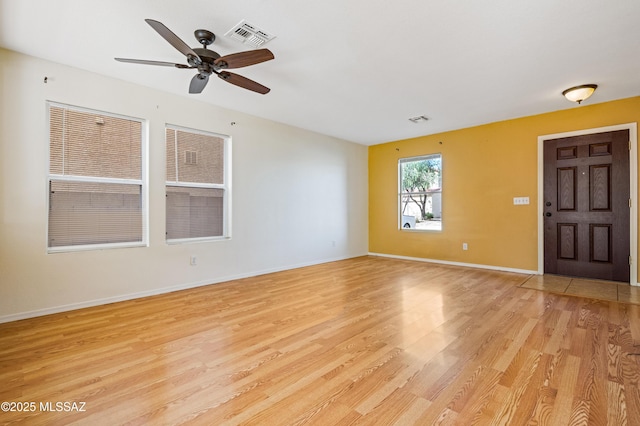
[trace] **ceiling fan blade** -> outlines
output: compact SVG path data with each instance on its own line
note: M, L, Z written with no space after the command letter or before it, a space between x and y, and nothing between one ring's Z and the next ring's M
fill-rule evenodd
M214 61L214 64L220 68L227 69L239 68L256 64L274 59L273 53L267 49L261 49L236 53L220 57Z
M155 30L168 42L175 48L189 58L192 57L197 64L202 63L200 57L183 41L163 24L161 22L150 19L145 19L146 22Z
M200 94L207 84L209 79L209 75L205 74L196 74L192 79L190 83L189 89L189 93L194 94Z
M269 93L270 89L254 81L242 76L224 71L219 73L218 77L230 83L243 88L262 94Z
M119 58L113 58L116 60L121 62L130 63L150 65L165 66L179 68L183 69L186 68L194 68L187 65L173 63L160 61L144 60L135 59Z

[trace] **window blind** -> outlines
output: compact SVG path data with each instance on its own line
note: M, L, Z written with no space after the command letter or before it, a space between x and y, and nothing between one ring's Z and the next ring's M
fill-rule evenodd
M142 123L136 120L58 106L50 105L49 110L50 147L49 166L49 202L48 247L52 248L138 242L143 242L143 213L142 148Z
M178 240L200 238L225 237L225 213L227 189L225 179L225 139L220 136L197 131L191 131L172 128L166 128L167 183L166 181L166 240Z

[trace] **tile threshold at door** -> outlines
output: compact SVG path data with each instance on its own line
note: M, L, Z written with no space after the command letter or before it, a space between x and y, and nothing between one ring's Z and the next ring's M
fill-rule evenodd
M625 284L608 281L592 280L545 274L546 275L533 275L524 282L521 287L589 298L635 304L640 304L640 287L632 286Z

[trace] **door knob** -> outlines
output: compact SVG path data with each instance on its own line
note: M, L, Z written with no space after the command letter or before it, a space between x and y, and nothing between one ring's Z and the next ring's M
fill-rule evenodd
M551 217L552 215L552 213L550 212L546 212L545 215L547 217Z

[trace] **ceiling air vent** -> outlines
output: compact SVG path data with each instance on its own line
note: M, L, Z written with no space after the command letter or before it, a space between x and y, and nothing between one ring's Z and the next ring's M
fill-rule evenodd
M259 47L276 37L249 23L243 20L227 32L224 35L245 44L255 47Z
M417 124L418 123L425 122L429 120L427 116L421 115L423 116L418 116L410 118L409 117L409 121L410 121Z

